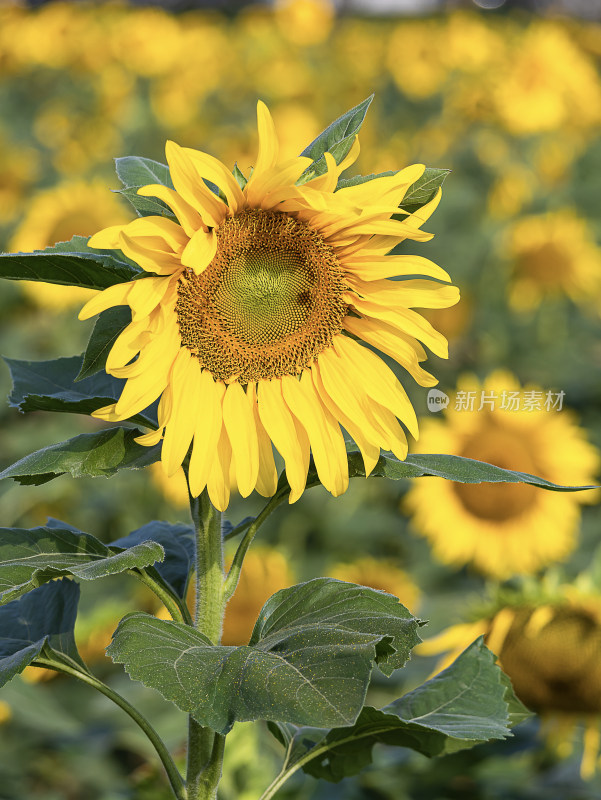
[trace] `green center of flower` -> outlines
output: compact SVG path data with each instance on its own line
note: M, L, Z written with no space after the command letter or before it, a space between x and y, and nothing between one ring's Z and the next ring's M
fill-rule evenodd
M210 265L199 275L187 269L179 281L176 310L182 343L196 355L203 367L210 370L216 380L236 380L243 383L298 373L331 343L333 336L342 330L342 321L348 310L341 297L346 288L343 282L343 271L333 250L312 227L283 213L267 212L256 209L243 212L225 221L217 231L218 243L216 255Z

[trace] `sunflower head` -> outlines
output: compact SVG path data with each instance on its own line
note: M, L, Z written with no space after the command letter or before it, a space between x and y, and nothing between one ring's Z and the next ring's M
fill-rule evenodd
M575 545L580 515L580 503L594 501L592 495L542 492L527 484L508 483L466 484L432 478L427 481L416 481L405 500L417 532L426 537L432 545L434 555L443 562L457 566L471 563L479 572L503 580L515 574L529 574L566 556ZM419 447L421 452L443 452L490 463L503 468L542 476L551 482L592 484L599 467L599 455L568 411L554 409L545 391L535 386L522 387L512 374L498 370L481 382L472 376L462 376L442 420L429 419L423 423Z
M293 502L303 493L311 454L321 483L336 496L346 490L349 475L343 428L358 443L369 475L383 448L404 459L408 450L404 426L416 437L417 419L400 381L369 346L391 356L423 386L437 382L419 364L426 358L424 344L441 356L447 356L446 340L412 307L443 308L458 302L458 293L446 272L423 257L386 254L405 239L423 241L432 237L420 229L440 200L440 191L413 214L399 209L408 188L423 175L423 165L340 187L339 175L358 157L357 139L343 159L325 152L318 163L304 156L281 161L272 118L264 104L258 103L259 151L250 179L232 173L213 156L168 142L166 152L172 185L154 184L139 188L138 194L156 198L165 208L165 216L148 216L103 230L90 239L91 247L121 250L145 271L135 282L114 285L87 303L79 317L86 318L115 305L130 305L133 321L116 340L105 363L108 373L127 380L119 401L94 413L112 422L129 418L159 398L158 429L137 440L152 445L163 439L162 460L167 476L177 473L191 447L187 482L194 497L206 487L213 503L223 510L234 487L245 497L254 489L268 497L275 492L277 481L272 444L284 459Z

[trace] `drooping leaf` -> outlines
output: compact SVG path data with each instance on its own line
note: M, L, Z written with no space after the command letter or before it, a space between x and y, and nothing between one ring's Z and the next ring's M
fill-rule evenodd
M60 661L63 657L81 663L75 644L73 633L79 595L79 585L68 578L45 584L22 597L0 608L0 687L5 684L32 662L44 650Z
M445 179L451 170L447 169L433 168L426 168L423 174L408 190L399 207L409 213L413 213L434 198L437 191L442 185Z
M9 404L22 412L47 411L66 413L90 414L97 409L114 402L119 398L125 384L125 380L115 378L103 372L95 374L78 381L82 360L81 355L44 361L31 362L5 358L13 381L13 389L9 398ZM156 404L131 418L133 422L157 427Z
M95 374L105 368L107 357L116 339L131 322L131 309L127 306L117 306L101 312L97 319L84 354L80 370L75 379L76 382Z
M156 571L175 593L182 599L186 596L190 575L194 565L195 537L194 529L190 526L159 521L152 521L126 536L111 543L111 547L132 548L147 543L151 540L160 544L166 556L155 564Z
M570 492L596 488L596 486L563 486L524 472L507 470L484 462L448 454L411 454L403 461L398 460L392 453L382 453L370 476L387 478L394 480L432 476L464 483L526 483L544 489ZM349 443L348 457L349 473L350 477L365 477L365 470L361 454L355 450L353 444ZM314 466L311 462L307 480L307 487L318 485L319 480ZM284 471L280 477L278 488L279 492L288 487Z
M300 767L313 776L335 782L357 773L371 762L373 745L380 743L413 749L430 757L458 751L486 741L505 738L511 735L510 726L530 716L514 695L510 682L495 663L495 657L484 645L481 637L462 653L450 667L421 686L380 710L366 706L353 726L328 730L313 728L297 728L289 724L270 725L270 729L287 748L286 772L292 773Z
M372 669L375 663L388 672L405 661L412 646L418 642L418 623L394 597L372 589L323 578L285 590L271 598L262 611L248 646L230 647L212 645L205 636L192 628L139 613L130 615L122 620L107 651L114 661L122 663L132 677L157 690L200 723L226 734L235 721L262 719L310 724L352 725L361 709Z
M149 447L137 444L134 439L143 433L139 429L117 426L93 433L81 434L61 443L49 446L28 455L0 472L0 479L11 478L24 485L39 485L69 472L73 477L108 477L125 468L135 469L144 468L160 459L161 444Z
M300 154L313 160L313 162L302 175L298 183L303 183L325 173L327 168L324 152L330 152L337 164L341 163L348 153L362 125L369 107L373 99L374 94L344 114L332 123Z
M112 285L133 280L141 271L126 261L124 257L114 251L89 249L87 245L88 237L75 236L70 242L59 243L43 250L30 253L0 254L0 279L39 281L102 290Z
M118 547L105 545L94 536L69 527L59 527L55 524L31 529L0 528L0 606L58 577L71 576L84 580L92 580L132 569L147 567L163 559L165 554L162 546L154 541L142 541Z

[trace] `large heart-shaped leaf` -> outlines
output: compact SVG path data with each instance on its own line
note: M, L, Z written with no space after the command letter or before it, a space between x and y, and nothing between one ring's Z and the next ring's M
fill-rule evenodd
M186 597L190 575L194 565L195 541L195 532L193 527L182 524L175 524L159 521L152 521L126 536L111 543L111 547L136 548L151 540L160 544L165 554L165 558L155 565L156 570L172 591L182 599Z
M139 445L134 440L143 433L139 429L116 426L93 433L81 434L64 442L46 447L26 456L0 473L0 479L11 478L22 484L31 485L40 485L66 473L70 473L74 477L108 477L125 468L138 469L146 467L160 459L161 444L150 447Z
M354 726L329 730L313 728L297 728L293 725L271 724L270 729L287 748L287 760L282 777L287 777L300 768L316 777L334 781L356 774L371 762L373 746L378 743L409 748L431 757L471 747L479 743L511 736L510 727L531 716L515 696L509 680L495 664L495 656L484 646L482 637L468 647L450 667L421 686L380 710L370 707L364 707Z
M348 153L362 125L369 107L375 95L372 95L334 121L309 145L303 151L300 155L313 159L313 163L308 167L299 180L301 184L326 172L327 166L324 154L330 152L337 164L341 163Z
M79 586L68 578L45 584L26 595L0 608L0 686L2 686L35 660L43 652L58 661L65 659L78 664L82 664L76 649L73 633L79 595Z
M394 597L375 590L325 578L296 586L274 595L263 608L249 645L238 647L215 646L201 633L189 627L137 613L122 620L107 651L114 661L123 663L132 677L157 690L203 725L226 734L235 721L263 719L312 725L319 724L352 725L361 710L373 666L377 664L388 671L404 663L411 649L419 640L417 634L418 623Z
M9 404L23 412L38 411L48 411L89 415L98 408L115 402L120 396L126 380L115 378L105 373L94 374L81 380L77 380L82 364L82 356L74 356L44 361L24 361L5 358L13 381L13 389L9 398ZM157 405L153 405L130 420L154 427L158 424L156 415Z
M119 546L107 546L90 534L78 531L70 526L60 528L56 522L50 526L39 527L32 529L0 528L0 604L4 604L60 576L73 576L83 580L92 580L132 569L147 567L164 558L165 554L162 546L154 541L142 540Z
M39 281L101 290L118 283L132 281L141 271L113 251L88 249L86 237L76 236L69 242L63 242L42 250L30 253L0 254L0 279Z

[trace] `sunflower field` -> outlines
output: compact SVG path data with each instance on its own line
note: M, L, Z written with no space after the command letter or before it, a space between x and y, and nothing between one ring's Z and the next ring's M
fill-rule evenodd
M151 546L141 527L151 518L166 555L171 530L184 559L189 493L224 513L224 563L239 583L225 610L220 645L239 649L267 623L273 593L327 578L392 594L421 622L418 643L404 668L372 673L367 698L378 709L437 676L478 640L496 655L518 698L500 704L520 722L502 735L459 737L428 730L428 746L400 745L389 730L350 746L334 741L328 756L278 782L283 743L300 762L320 741L313 722L253 724L243 715L228 735L218 793L176 796L245 800L601 800L601 10L596 2L548 5L494 2L353 4L328 0L275 0L269 3L159 3L9 2L0 5L0 253L31 253L73 240L103 256L122 250L124 277L100 287L44 281L34 271L0 283L0 382L7 401L0 408L0 601L0 677L15 636L3 631L2 609L73 583L63 570L31 578L30 593L15 601L6 531L89 532L92 548ZM151 743L123 710L44 661L42 650L0 690L0 800L170 800L174 795ZM155 625L175 625L169 596L130 565L136 581L107 570L102 580L83 580L74 636L79 654L108 688L152 720L177 768L185 765L187 714L142 671L122 670L136 648L133 607ZM299 336L280 359L246 361L229 338L214 343L196 318L209 291L225 321L263 280L265 263L250 260L242 278L230 268L250 235L267 251L275 235L285 242L283 298L311 296L315 286L296 264L318 262L325 297L318 335L309 341ZM28 454L80 435L100 435L100 423L130 420L154 429L138 437L149 453L163 436L162 456L117 471L110 463L94 473L103 442L79 464L26 470ZM519 477L447 480L444 465L393 481L379 459L381 449L417 468L438 453L488 463ZM325 152L321 174L306 176L320 155L307 148L333 120L361 118L340 158ZM266 292L239 325L258 352L280 323L280 309ZM96 380L94 360L127 384L121 395L91 406L75 376ZM291 501L268 517L249 553L237 551L235 537L263 519L264 497L279 496L284 461ZM390 311L389 278L400 273L420 314L404 309L405 329ZM188 573L179 582L175 612L188 620L198 592ZM377 404L372 384L392 371L407 392ZM69 387L37 364L58 359L71 377ZM284 331L292 336L307 320L301 303ZM352 464L339 424L361 450ZM543 484L591 488L581 491L545 491ZM162 395L151 427L143 411ZM366 276L365 251L382 274ZM207 170L195 187L189 180L193 166ZM222 265L229 283L211 285ZM121 336L99 329L110 318ZM295 358L293 377L280 365Z

